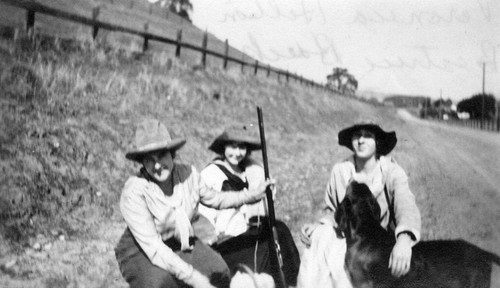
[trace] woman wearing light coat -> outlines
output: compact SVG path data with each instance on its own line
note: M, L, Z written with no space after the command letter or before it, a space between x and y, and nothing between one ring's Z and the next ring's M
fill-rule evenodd
M304 251L298 278L298 287L335 287L346 288L351 287L344 265L346 249L345 239L338 238L334 229L336 225L333 216L336 209L345 196L347 186L353 181L367 184L377 200L381 208L381 225L394 233L397 240L390 257L388 267L394 276L399 277L406 274L411 269L410 264L412 252L412 248L420 239L421 220L420 213L408 184L408 178L404 170L388 155L396 145L397 140L395 132L386 132L378 124L362 122L354 125L339 132L339 144L353 151L354 155L334 165L325 192L326 214L318 223L304 225L302 232L302 241L308 246Z

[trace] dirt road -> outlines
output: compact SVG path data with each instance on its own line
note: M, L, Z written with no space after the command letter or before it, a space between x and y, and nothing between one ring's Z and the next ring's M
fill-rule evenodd
M404 149L408 149L408 154L412 150L419 156L414 158L408 158L404 165L410 166L409 171L413 171L410 176L418 202L422 208L424 238L462 238L496 253L500 253L500 133L488 132L461 127L451 126L443 123L424 121L413 116L405 110L399 110L398 115L404 122L404 130L399 133Z

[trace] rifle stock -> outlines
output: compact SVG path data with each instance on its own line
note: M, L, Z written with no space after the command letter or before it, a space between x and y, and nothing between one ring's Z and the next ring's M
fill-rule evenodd
M275 224L276 220L275 217L274 202L271 188L268 186L266 189L266 197L268 209L268 214L269 226L271 235L270 236L272 240L270 244L270 250L272 259L272 263L279 273L278 279L274 279L278 282L276 284L278 288L286 288L286 282L283 271L283 263L280 250L280 246L278 240L278 236ZM265 179L269 179L269 170L268 163L266 142L265 135L263 118L262 113L262 108L258 106L257 109L261 146L265 178Z

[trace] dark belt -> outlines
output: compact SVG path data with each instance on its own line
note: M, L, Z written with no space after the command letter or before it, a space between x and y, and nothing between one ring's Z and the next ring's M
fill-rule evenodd
M162 242L174 251L182 250L181 249L181 243L174 237L172 237ZM192 246L195 244L195 237L190 237L189 240L189 245Z

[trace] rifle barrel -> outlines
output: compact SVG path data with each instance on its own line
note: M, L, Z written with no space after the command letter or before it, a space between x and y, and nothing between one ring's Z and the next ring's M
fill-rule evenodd
M269 169L267 153L267 147L266 143L264 125L262 111L261 107L257 107L259 126L259 128L263 161L264 171L265 178L266 180L270 178L269 173ZM270 187L266 187L266 197L268 204L268 210L270 223L270 227L274 227L275 223L275 219L274 202L272 195L272 191Z
M276 283L278 288L286 288L286 282L283 271L282 266L283 265L277 231L275 225L275 215L274 202L271 188L268 186L266 189L266 196L268 207L268 218L271 236L273 241L272 246L271 250L274 257L273 261L277 268L277 272L279 273L279 278L275 280L279 283ZM258 116L261 145L265 178L266 180L270 178L269 175L268 159L267 154L267 148L264 129L264 124L261 107L258 106L257 109Z

